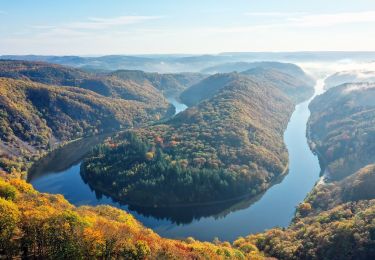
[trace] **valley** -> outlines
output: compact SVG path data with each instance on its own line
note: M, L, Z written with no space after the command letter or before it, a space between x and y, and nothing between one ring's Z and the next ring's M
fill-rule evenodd
M139 223L127 222L126 227L137 226L131 233L149 241L141 245L138 239L127 245L125 251L112 251L117 254L158 256L167 252L175 256L219 256L223 254L235 258L261 259L267 256L274 256L280 259L291 259L298 254L316 259L323 255L341 255L347 251L335 251L340 245L340 239L324 242L311 236L300 237L301 230L312 230L317 236L339 234L335 224L350 223L359 216L363 222L348 226L349 237L341 237L346 242L355 231L361 238L356 248L347 249L364 259L373 253L367 249L372 245L365 230L371 230L371 215L373 211L373 171L371 147L365 143L372 143L372 83L352 83L332 88L323 94L325 79L318 79L314 87L309 76L301 75L299 68L288 64L287 71L278 71L279 63L259 63L267 67L252 67L239 73L233 72L210 75L199 74L167 75L128 71L100 74L82 72L91 81L83 84L74 69L47 64L16 62L14 66L7 60L1 80L4 112L1 166L7 173L0 184L0 196L6 199L2 207L7 213L12 206L23 212L30 210L22 205L20 199L30 202L30 193L37 200L49 195L49 200L59 200L60 193L70 202L58 202L57 216L66 209L72 210L80 219L91 213L92 225L98 225L97 218L113 218L109 214L127 214ZM73 86L64 86L64 73L75 75ZM28 170L27 178L36 190L17 181ZM75 105L89 114L73 114ZM34 128L44 130L37 137L30 136ZM310 251L303 245L307 240L314 245L314 250ZM347 155L354 151L358 157L354 163ZM344 108L341 113L333 115L337 106ZM142 233L144 228L152 228L152 233ZM70 126L81 130L73 131L63 128ZM74 229L78 236L82 236L77 225ZM109 225L102 235L108 238ZM356 121L356 131L352 130L352 120ZM34 76L34 69L45 78ZM101 92L105 85L109 87L109 92ZM7 152L12 150L15 157L9 157ZM163 248L153 246L156 240ZM124 95L128 88L133 94ZM142 88L143 84L148 88L146 93ZM341 138L346 132L347 138Z
M49 165L53 166L60 160L61 156L53 157L39 169L37 173L30 172L30 181L37 190L54 194L62 194L72 203L77 206L88 204L93 205L108 204L128 211L146 226L151 228L163 237L180 238L191 236L201 240L211 241L216 237L225 240L233 241L239 236L244 236L250 233L257 233L276 226L288 226L294 214L295 208L312 188L319 177L320 170L318 160L310 151L306 138L306 123L309 116L308 105L311 99L296 106L284 135L284 139L289 155L289 168L288 173L285 177L281 177L268 191L256 197L247 196L224 203L212 203L187 207L152 208L117 202L95 189L91 189L89 185L83 181L80 175L80 164L83 156L77 156L77 160L71 165L67 165L65 169L50 169ZM316 94L321 94L323 86L323 80L319 80L315 88ZM276 213L279 218L273 218ZM200 231L205 228L204 234ZM37 179L32 177L38 175ZM179 107L183 105L178 103Z
M375 1L307 1L281 0L255 1L244 0L166 1L67 0L61 1L0 1L0 260L242 260L375 260Z

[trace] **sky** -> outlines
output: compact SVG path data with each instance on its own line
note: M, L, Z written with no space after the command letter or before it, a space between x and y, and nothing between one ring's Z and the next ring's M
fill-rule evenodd
M59 0L0 0L0 54L81 55L134 54L167 54L176 53L195 54L229 52L264 51L317 51L326 50L375 51L375 0L369 0L209 0Z

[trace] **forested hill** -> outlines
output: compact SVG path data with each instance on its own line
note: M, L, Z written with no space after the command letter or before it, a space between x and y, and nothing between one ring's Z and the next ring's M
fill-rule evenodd
M335 87L313 100L310 106L311 112L311 117L309 121L309 135L312 147L317 152L325 173L325 179L318 182L302 204L298 206L295 217L292 223L287 229L277 228L258 234L248 236L241 241L254 244L267 255L281 259L347 259L366 260L375 258L375 228L374 224L375 212L375 152L375 128L375 85L367 83L355 83Z
M137 83L142 85L146 83L150 84L164 93L165 96L178 96L182 91L195 84L206 77L206 75L198 73L174 73L165 74L145 72L137 70L120 70L113 72L109 73L108 75L117 77L123 80L129 80Z
M90 77L90 75L84 71L73 68L49 63L39 62L24 61L4 60L0 60L0 76L10 78L25 80L29 80L46 84L58 85L71 86L77 86L85 79Z
M283 141L283 133L293 109L293 104L281 91L270 85L265 85L246 77L235 77L224 88L211 98L181 113L171 120L165 123L139 129L119 135L96 148L92 155L85 160L82 166L84 179L93 187L122 200L144 205L157 205L162 206L183 203L192 203L226 199L245 194L255 195L267 189L286 170L288 158Z
M161 92L147 81L140 84L134 81L128 80L123 80L117 77L103 74L99 75L82 71L78 69L52 64L41 62L15 61L0 60L0 76L10 78L28 80L53 85L77 87L90 90L107 97L119 98L129 100L134 100L158 106L165 102L164 98Z
M336 180L341 179L353 173L366 165L375 162L375 131L374 127L375 123L375 83L355 83L353 84L347 84L329 89L326 93L313 100L310 107L312 113L309 122L312 146L318 153L323 169L327 169L329 178Z
M259 250L263 252L267 256L271 256L281 260L300 259L307 259L318 260L322 259L353 260L363 260L374 259L375 255L374 244L374 231L375 199L374 198L367 200L351 201L339 204L315 214L310 212L314 210L309 202L301 204L298 209L298 216L288 228L274 228L261 233L238 239L237 242L255 244Z
M310 79L300 68L294 65L291 67L297 71L295 72L291 72L290 64L274 63L274 67L268 68L272 65L267 66L262 63L251 63L250 69L243 71L240 73L235 72L227 73L219 73L211 76L194 85L183 92L180 97L183 102L189 106L194 105L207 98L211 97L229 82L236 78L245 77L249 77L260 82L265 85L272 85L280 90L297 103L305 100L312 96L314 92L314 80ZM282 69L284 65L286 68Z
M313 85L315 80L308 75L298 66L294 64L290 63L277 62L267 61L261 61L259 62L233 62L225 63L210 67L203 70L202 69L202 73L212 74L219 73L242 72L253 69L258 68L269 69L273 69L290 75L303 81L308 85Z
M308 99L313 96L314 92L314 82L307 82L300 78L301 77L296 77L284 72L280 71L276 69L268 69L260 67L252 69L240 73L254 78L263 82L267 82L267 84L271 84L282 91L296 103L302 102Z
M108 206L90 207L74 207L61 196L39 193L23 181L14 177L24 168L25 164L59 142L97 133L153 121L166 114L168 104L157 96L154 102L127 100L114 92L104 95L84 89L80 85L68 86L58 80L53 85L34 82L38 78L15 73L0 79L0 168L16 174L9 175L0 171L0 258L81 259L255 259L351 259L362 260L375 259L375 194L373 188L375 184L374 147L374 83L348 84L331 89L311 103L312 116L309 123L311 145L328 171L328 180L319 182L303 203L298 206L294 220L288 228L275 228L261 233L238 238L234 243L215 241L215 243L201 242L188 238L182 241L162 238L139 223L128 213ZM282 137L294 105L282 91L282 87L250 77L233 73L231 78L207 98L168 121L124 132L108 139L93 152L83 165L83 176L93 188L120 199L156 206L194 202L206 202L243 194L254 195L263 191L282 175L287 164L287 154Z
M113 131L125 127L129 127L154 120L156 120L165 115L169 105L165 102L157 106L136 101L108 98L87 90L73 87L63 87L47 85L28 81L0 78L0 136L1 140L0 145L1 156L0 167L10 171L13 166L19 170L25 170L23 163L31 161L33 157L38 157L40 153L54 147L61 142L70 140L103 132Z
M280 259L353 259L366 260L375 258L375 228L374 224L375 212L375 145L375 101L375 85L371 83L356 83L354 84L346 84L332 88L322 95L315 98L310 105L311 115L309 122L309 136L312 148L317 152L324 171L324 179L319 181L314 188L308 195L304 202L299 205L293 222L288 229L272 229L261 234L251 235L244 240L254 244L267 255L276 257Z
M202 100L207 99L211 97L216 93L223 88L229 83L241 77L238 73L218 73L207 78L192 86L183 92L180 96L182 102L188 106L193 106L197 104Z
M90 206L76 207L67 202L63 196L40 193L33 189L31 185L19 179L12 179L4 180L0 173L0 257L6 259L16 259L20 258L29 259L246 259L260 260L264 258L254 245L248 242L241 241L232 245L227 242L219 242L213 243L197 241L190 237L182 241L163 238L139 223L133 216L126 212L109 206L88 207Z
M301 212L302 214L311 215L333 208L341 204L351 202L357 202L363 200L370 200L375 199L375 191L374 187L375 183L375 164L369 164L339 181L332 181L317 185L309 195L305 201L311 205L311 210L306 212Z

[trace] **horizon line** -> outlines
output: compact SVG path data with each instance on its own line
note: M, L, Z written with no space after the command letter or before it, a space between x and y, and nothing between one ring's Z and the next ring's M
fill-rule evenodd
M140 53L136 53L132 54L128 53L98 54L38 54L34 53L22 54L0 54L0 57L7 56L46 56L67 57L71 57L75 56L82 57L93 57L116 56L150 56L157 55L184 56L182 55L191 56L200 56L209 55L214 56L226 54L244 54L255 53L253 54L270 53L278 54L285 53L375 53L375 50L296 50L294 51L229 51L206 53L205 52L199 53L188 53L190 52L182 53Z

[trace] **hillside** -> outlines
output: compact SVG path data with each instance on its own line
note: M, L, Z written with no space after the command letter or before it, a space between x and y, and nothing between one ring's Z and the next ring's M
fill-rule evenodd
M370 82L374 83L375 81L375 72L373 71L341 71L343 72L338 72L326 78L325 83L325 89L327 89L347 83L351 83Z
M188 238L184 241L167 239L161 237L151 230L144 227L132 216L124 211L108 206L89 207L89 206L76 207L67 202L61 195L53 195L40 193L33 189L32 186L19 179L3 180L0 176L0 258L7 258L70 259L230 259L265 259L253 244L247 243L235 246L227 242L210 243L197 241L192 238Z
M295 218L288 228L275 228L261 233L238 238L234 243L214 241L216 243L200 242L188 237L185 241L161 238L151 230L144 227L128 213L108 206L90 207L74 207L61 196L40 193L22 181L0 172L0 258L81 258L92 259L115 258L138 259L259 259L275 257L279 259L374 259L375 171L373 154L374 132L374 84L360 83L339 86L316 98L311 105L312 115L309 123L311 147L317 151L321 162L326 167L329 179L319 183L297 209ZM168 121L120 133L99 146L85 162L83 176L93 188L125 201L147 203L153 206L162 206L165 202L172 204L210 201L248 193L254 195L268 188L281 174L287 162L287 153L283 144L282 135L294 106L281 90L286 91L281 80L280 86L236 73L211 76L228 80L219 89L196 105ZM86 135L118 129L121 125L130 127L159 118L168 108L163 100L158 107L144 102L107 97L82 88L35 83L26 77L19 80L0 78L0 133L1 167L18 175L17 170L24 170L24 162L59 143ZM260 77L264 72L261 68L251 71Z
M315 98L310 105L311 115L309 122L311 145L312 149L317 151L323 171L326 168L329 179L339 180L353 173L363 167L367 165L375 162L375 131L374 127L375 123L375 83L357 83L355 84L347 84L330 89L324 94Z
M315 98L310 105L311 115L308 125L311 148L317 152L324 174L325 180L319 181L304 201L298 207L293 221L287 229L275 228L259 234L255 234L238 240L254 244L267 256L271 256L280 259L356 259L365 260L375 258L374 228L375 204L375 167L374 148L375 134L374 130L375 108L375 87L373 83L358 83L338 86Z
M362 168L356 172L341 180L317 185L306 199L306 202L310 204L312 208L311 212L306 212L310 215L318 213L325 210L333 208L341 204L349 202L356 202L362 200L366 200L375 199L375 191L374 187L375 183L375 163Z
M150 84L159 90L162 91L165 96L177 96L184 90L194 84L195 84L206 77L205 75L197 73L162 74L156 73L152 73L134 70L119 70L108 74L117 77L123 80L129 80L137 83L142 85L146 83Z
M296 260L305 259L318 260L322 259L337 260L363 260L374 259L375 255L374 245L374 231L375 199L344 203L318 214L295 219L293 223L286 229L280 228L271 229L262 233L251 235L247 237L238 239L239 242L253 244L267 256L274 257L281 260ZM301 204L304 209L308 209L305 204Z
M299 77L291 76L293 75L274 69L269 69L261 67L258 67L253 69L247 70L241 73L241 74L252 77L263 82L267 82L267 84L272 84L274 87L279 89L289 97L296 103L302 102L308 99L313 96L314 92L314 85L313 81L308 83Z
M300 259L335 259L339 260L346 259L366 260L375 258L375 228L374 224L375 210L375 164L366 166L340 181L319 182L308 195L304 202L298 206L294 219L289 227L285 229L279 228L274 228L259 234L250 235L244 238L239 238L234 244L239 241L256 245L266 256L271 256L281 260Z
M303 259L355 259L362 260L373 259L375 255L373 235L374 231L373 221L375 212L375 200L363 200L353 203L345 203L315 215L299 218L287 229L272 229L262 233L239 238L232 243L216 241L214 243L202 242L189 238L182 241L162 238L151 230L144 227L129 214L124 211L108 206L87 207L89 206L76 207L67 202L61 195L54 195L39 193L23 181L18 179L9 179L9 175L2 174L0 178L0 227L2 231L0 235L0 256L6 258L46 258L93 259L114 258L137 259L247 259L255 260L260 259Z
M26 80L29 80L46 84L69 86L77 86L83 80L90 77L90 74L78 69L63 66L49 63L39 62L20 61L6 60L0 60L0 76L10 78Z
M374 84L358 83L338 86L315 98L310 105L311 115L309 122L309 135L311 146L317 153L323 169L325 179L319 181L304 201L298 207L292 224L286 229L275 228L260 234L251 235L245 238L244 241L254 244L268 256L272 256L281 259L355 259L366 260L375 258L374 227L375 205L375 168L373 155L374 131Z
M283 141L283 134L294 106L282 93L272 86L263 85L246 77L235 77L224 88L211 98L202 102L198 106L189 108L164 124L159 124L120 134L95 149L92 155L87 158L82 165L81 175L92 187L121 200L134 204L159 206L213 201L231 198L249 193L255 195L265 190L279 177L284 173L287 166L288 156Z
M314 80L304 72L301 68L296 65L291 63L287 63L268 61L261 61L259 62L233 62L225 63L210 67L203 70L202 69L202 73L212 74L219 73L242 72L256 68L271 69L277 70L284 73L288 74L301 80L305 82L305 84L314 85Z
M180 94L180 98L182 102L188 106L192 106L196 105L201 101L209 98L213 96L228 84L233 81L241 78L241 75L237 73L223 73L221 74L217 74L210 76L196 84L192 86Z
M63 142L86 136L132 126L158 119L166 114L169 107L167 103L160 101L158 105L142 103L137 101L108 98L87 90L74 87L62 87L35 83L28 80L17 80L6 78L0 78L0 136L1 140L0 145L1 156L0 167L8 171L15 167L19 170L25 170L23 162L29 162L38 157L44 152Z
M109 97L146 102L150 104L159 105L163 102L165 102L162 94L149 82L143 82L141 84L131 80L123 80L114 76L104 74L98 75L90 73L74 68L53 64L41 62L18 61L4 60L0 60L0 77L4 77L16 79L28 80L41 83L62 86L68 86L77 87L90 90L104 96Z
M250 67L251 68L240 73L233 72L229 73L219 73L211 76L194 85L183 92L180 97L183 102L188 105L194 105L207 98L212 96L229 82L236 78L238 78L246 76L258 81L266 85L272 85L282 91L294 101L297 103L307 99L313 95L314 91L314 80L310 79L300 68L294 65L289 69L290 64L276 63L250 63L246 68ZM293 73L292 68L295 70Z

